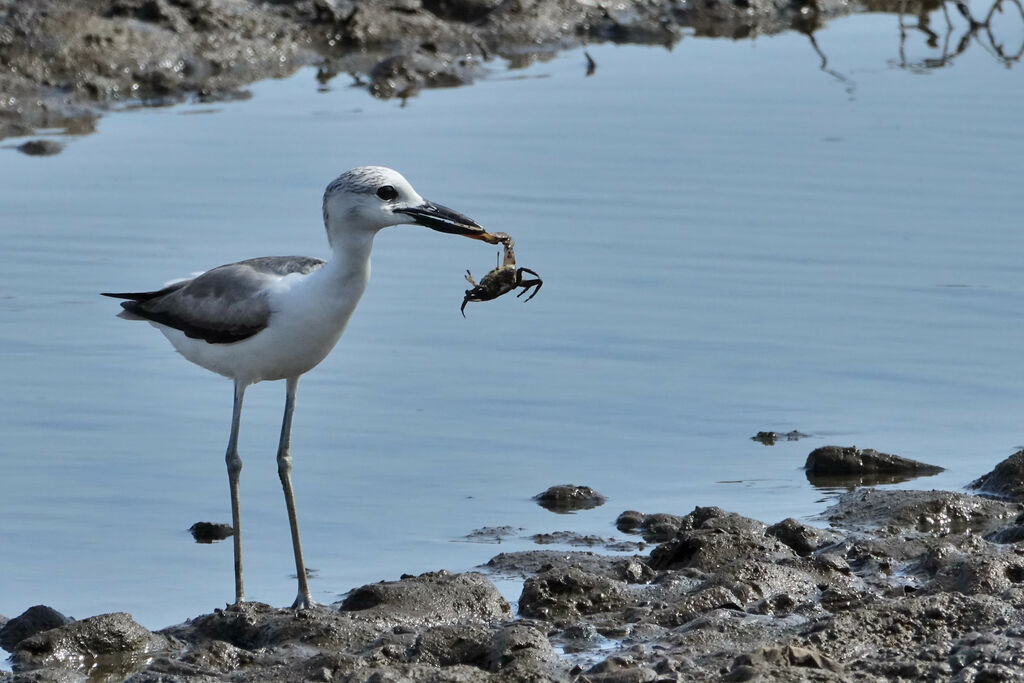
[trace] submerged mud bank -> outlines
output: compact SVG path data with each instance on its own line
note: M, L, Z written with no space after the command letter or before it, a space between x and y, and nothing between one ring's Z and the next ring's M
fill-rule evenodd
M377 97L408 97L422 88L468 84L484 72L485 63L500 57L514 68L563 48L605 41L672 46L686 34L738 38L793 29L811 33L832 17L864 9L846 0L707 0L696 4L671 0L626 0L610 3L563 0L400 0L388 3L359 0L0 0L0 138L28 134L39 128L61 127L73 132L88 132L102 109L120 103L169 104L190 97L208 100L245 96L242 87L259 79L289 75L302 65L316 64L322 83L346 73ZM900 2L892 0L891 7L872 5L871 10L898 11ZM908 12L924 11L924 6L905 7Z
M714 507L698 507L686 515L622 513L618 526L662 540L647 553L604 555L595 552L544 550L499 554L478 572L436 572L358 587L339 603L299 612L252 602L217 611L153 634L123 614L108 614L73 622L51 608L33 608L0 628L0 643L13 652L14 674L0 674L0 681L78 680L85 676L140 683L178 681L476 681L485 680L607 682L708 680L857 681L886 680L1018 680L1024 665L1024 504L957 492L860 489L845 494L823 513L827 530L789 518L770 525ZM525 581L516 610L501 596L489 577L519 577ZM1000 466L984 480L1012 488L1017 468Z

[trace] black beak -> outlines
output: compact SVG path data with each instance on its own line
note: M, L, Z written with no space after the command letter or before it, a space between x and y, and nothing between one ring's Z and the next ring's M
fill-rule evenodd
M461 235L485 241L492 244L498 243L499 238L489 233L481 226L471 219L451 209L425 200L421 205L415 207L394 209L396 213L403 213L414 218L415 223L444 233Z

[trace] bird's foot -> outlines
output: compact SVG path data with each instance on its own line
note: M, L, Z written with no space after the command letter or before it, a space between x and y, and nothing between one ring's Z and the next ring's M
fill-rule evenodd
M307 594L299 593L291 608L295 610L300 610L313 608L318 605L307 592Z

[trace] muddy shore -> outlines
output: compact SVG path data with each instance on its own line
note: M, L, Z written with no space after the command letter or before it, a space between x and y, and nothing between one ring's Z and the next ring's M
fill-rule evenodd
M0 674L0 681L130 680L134 682L265 681L527 681L624 682L704 680L839 681L908 680L1000 681L1024 679L1024 451L1020 451L970 485L977 493L851 488L822 513L827 529L788 519L767 524L713 507L699 507L684 515L625 511L608 521L633 537L633 553L602 554L602 549L631 549L611 539L575 536L571 531L551 535L581 550L539 550L499 554L479 570L455 574L441 571L358 587L337 604L299 612L254 602L219 610L153 633L120 612L74 621L47 607L35 607L11 620L0 619L0 645L12 652L13 674ZM828 447L816 450L808 460L824 467L828 462L917 471L923 465L867 450ZM522 578L522 593L515 609L500 595L491 578ZM478 535L515 533L502 527Z
M689 35L739 39L794 29L810 35L832 18L858 11L899 11L900 0L882 0L868 6L843 0L626 0L610 3L563 0L397 0L387 3L365 0L0 0L0 138L28 135L42 128L86 134L103 111L121 106L170 104L190 99L208 101L246 97L244 86L258 80L289 75L304 65L316 65L321 84L339 77L367 88L375 97L410 97L423 88L469 84L493 68L520 67L569 47L605 42L671 46ZM928 0L903 4L913 15L938 6ZM56 153L52 146L46 151L23 150L29 154Z

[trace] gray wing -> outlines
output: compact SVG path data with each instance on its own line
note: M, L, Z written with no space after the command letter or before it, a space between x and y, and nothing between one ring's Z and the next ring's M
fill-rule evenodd
M213 343L232 343L251 337L268 326L271 313L267 298L267 287L279 278L292 273L306 274L322 267L325 261L315 258L291 256L287 257L263 257L217 267L191 280L180 282L155 292L104 294L132 300L122 302L123 309L132 316L156 322L182 331L189 337Z

